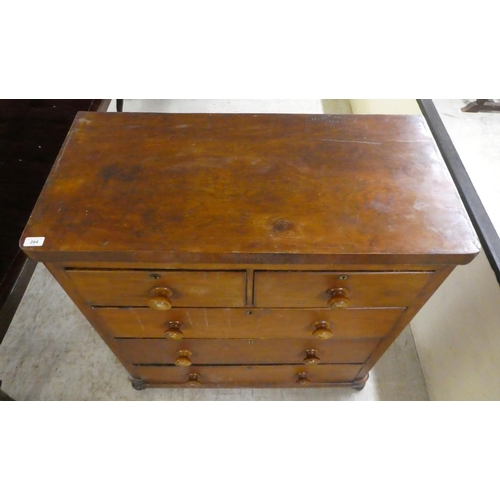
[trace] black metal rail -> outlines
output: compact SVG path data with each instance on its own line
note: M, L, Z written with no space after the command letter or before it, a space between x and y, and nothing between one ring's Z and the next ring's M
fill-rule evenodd
M473 185L432 100L428 99L416 99L421 111L427 122L445 162L455 183L490 264L500 285L500 239Z

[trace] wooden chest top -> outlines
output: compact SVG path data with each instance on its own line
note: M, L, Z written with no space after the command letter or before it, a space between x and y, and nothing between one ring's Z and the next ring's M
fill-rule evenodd
M479 251L477 238L446 167L423 117L413 116L306 115L87 113L78 113L22 237L21 246L32 259L45 261L166 262L276 263L425 264L465 264ZM45 237L42 247L22 246L26 237Z

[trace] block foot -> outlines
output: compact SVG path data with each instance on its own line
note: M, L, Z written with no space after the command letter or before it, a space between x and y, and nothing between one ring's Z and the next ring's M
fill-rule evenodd
M356 390L360 391L363 389L364 389L366 383L369 377L369 374L367 374L364 378L355 380L352 384L352 388Z
M146 383L141 379L136 379L132 378L130 379L132 387L136 390L140 391L146 389Z
M14 401L14 399L13 399L9 396L3 391L1 389L2 381L0 381L0 401Z

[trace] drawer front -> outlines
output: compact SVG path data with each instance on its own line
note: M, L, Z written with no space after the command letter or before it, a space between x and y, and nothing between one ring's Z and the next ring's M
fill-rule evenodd
M157 295L155 289L167 288L172 292L169 298L173 307L241 307L245 305L246 289L246 273L242 271L159 271L155 270L139 271L115 270L67 270L66 272L80 293L91 305L112 306L147 306L152 297Z
M255 272L255 293L254 300L257 307L300 307L323 308L328 307L328 302L332 296L330 290L345 290L340 293L346 296L349 302L348 307L406 307L410 305L421 290L432 276L433 272L410 272L406 273L394 272L387 273L377 272L366 273L310 272Z
M165 338L171 335L166 330L174 332L173 339L232 338L274 338L309 339L320 335L320 328L327 328L331 334L331 338L381 338L388 334L405 309L401 308L379 309L346 309L324 310L274 309L197 309L173 309L163 312L153 311L147 308L98 308L93 311L116 337L141 338ZM179 331L171 330L172 326Z
M158 339L115 339L124 357L132 364L151 364L170 365L174 364L181 358L188 358L192 365L247 364L309 364L304 360L315 357L318 363L364 363L378 344L380 339L345 340L332 340L318 341L314 339L306 340L273 339L231 340L215 340L210 339L173 341ZM182 354L186 351L190 354ZM311 355L313 349L315 353Z
M214 367L210 366L182 368L161 366L137 367L136 372L138 376L148 383L156 384L189 385L190 377L195 380L201 386L256 386L267 387L283 385L302 387L300 383L303 379L299 374L305 373L308 381L312 384L320 384L352 382L363 365L341 365L321 365L308 367L294 366L222 366Z

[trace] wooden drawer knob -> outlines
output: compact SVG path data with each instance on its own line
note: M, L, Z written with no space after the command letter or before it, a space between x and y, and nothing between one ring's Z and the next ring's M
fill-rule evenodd
M189 357L193 354L190 351L186 350L179 350L177 353L177 358L174 363L177 366L184 367L191 366L192 362Z
M313 326L315 329L312 335L317 338L323 340L329 339L332 338L333 334L331 330L329 328L329 323L325 321L318 321L320 322L316 322Z
M163 287L154 287L151 291L152 298L148 301L148 305L151 309L163 311L171 309L172 303L169 297L171 297L173 292L169 288Z
M330 297L327 304L330 309L341 308L346 308L350 306L350 301L347 296L349 294L349 290L345 288L335 288L327 291L327 293Z
M201 384L198 379L199 377L200 376L196 373L191 373L193 374L189 374L189 378L187 382L186 383L187 386L196 387L201 386Z
M297 384L305 386L305 385L309 385L311 383L309 379L307 377L307 373L303 372L298 374Z
M311 350L306 350L306 356L303 361L306 364L312 365L313 364L318 364L320 361L319 357L317 356L318 352L314 349L309 349Z
M183 337L183 333L181 330L181 323L177 321L171 321L167 323L168 328L165 332L165 337L174 340L181 340Z

